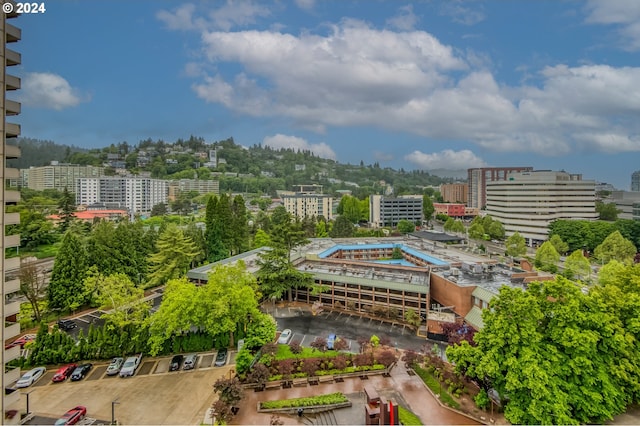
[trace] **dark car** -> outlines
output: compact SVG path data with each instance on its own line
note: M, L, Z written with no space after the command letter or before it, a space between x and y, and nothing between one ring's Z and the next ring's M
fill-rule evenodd
M73 363L75 364L69 364L58 369L52 378L53 383L54 382L61 382L66 380L72 373L77 368L77 364Z
M56 421L54 425L58 426L67 425L74 425L76 424L85 417L87 411L85 406L76 406L68 411L60 418Z
M73 329L77 327L77 324L72 320L65 319L62 319L58 320L57 324L60 330L67 331Z
M176 355L174 356L173 356L170 362L169 369L169 371L175 371L180 369L182 365L182 363L184 359L183 355Z
M215 361L215 366L222 366L226 365L228 352L226 348L223 348L218 351Z
M87 364L82 364L77 367L73 372L71 376L71 380L73 381L77 381L83 379L88 373L91 369L93 364L89 363L85 363Z

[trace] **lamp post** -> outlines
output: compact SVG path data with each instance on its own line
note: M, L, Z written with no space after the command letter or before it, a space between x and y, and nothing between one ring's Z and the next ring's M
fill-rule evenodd
M118 404L119 404L118 399L117 397L116 399L112 401L111 406L111 425L115 425L116 424L115 415L115 405Z

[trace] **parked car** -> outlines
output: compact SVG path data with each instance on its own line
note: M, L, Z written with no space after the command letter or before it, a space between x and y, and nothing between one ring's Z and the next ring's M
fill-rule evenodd
M30 386L37 381L43 376L46 371L45 367L37 367L31 370L30 370L23 375L16 383L16 388L22 388Z
M18 346L22 349L24 348L25 344L35 340L37 335L33 334L26 334L22 336L11 342L7 344L5 344L5 349L9 349L13 347Z
M287 344L292 335L292 331L290 329L286 329L282 331L278 340L278 344Z
M74 381L78 381L84 378L88 373L91 369L93 365L90 363L86 363L84 364L78 365L71 375L71 380Z
M185 358L183 366L183 370L187 370L194 369L197 361L197 354L190 354L186 356L185 357Z
M336 334L330 334L327 340L327 349L329 350L333 350L336 339Z
M180 369L185 356L179 354L178 355L174 355L171 360L169 366L169 371L175 371Z
M142 353L140 355L127 358L124 363L119 373L120 377L129 377L134 375L140 363L142 357Z
M59 368L56 372L52 378L53 383L54 382L60 382L64 381L68 378L69 378L73 371L77 368L77 364L73 363L72 363Z
M124 363L124 359L121 357L117 357L112 360L112 361L107 368L106 373L109 376L118 374L120 371Z
M68 411L53 424L57 426L68 425L72 425L76 424L86 416L87 410L85 406L76 406Z
M77 327L77 325L73 320L65 319L62 319L58 320L57 324L60 330L67 331L71 330Z
M215 361L215 366L224 366L227 362L227 358L228 352L226 348L223 348L218 351Z

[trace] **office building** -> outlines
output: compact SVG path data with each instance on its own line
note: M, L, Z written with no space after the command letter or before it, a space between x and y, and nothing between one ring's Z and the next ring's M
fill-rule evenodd
M33 167L21 170L21 185L31 189L41 191L47 189L54 189L62 192L66 187L70 192L75 192L76 186L76 180L79 178L89 178L100 177L104 175L104 167L85 166L74 164L59 163L53 160L49 166Z
M83 178L77 179L76 194L76 204L86 206L98 203L107 203L125 208L132 214L140 214L149 213L154 205L168 202L168 186L167 181L163 180L139 177L102 177L98 178Z
M514 172L521 172L532 171L533 167L496 167L492 168L476 168L468 169L468 206L477 208L484 209L486 205L486 188L487 182L500 181L504 181L509 173Z
M289 213L301 219L308 217L323 217L327 220L333 220L333 199L330 195L311 193L281 193L281 197L285 208Z
M451 203L468 204L468 184L464 183L454 183L452 184L442 184L440 187L440 192L445 203Z
M181 179L179 180L172 180L168 181L168 201L175 201L178 197L180 193L194 191L201 195L210 193L219 194L219 180Z
M20 88L21 82L19 78L9 74L9 67L20 65L22 55L8 47L21 39L21 30L7 22L18 15L14 13L3 13L0 17L2 40L0 51L2 62L0 77L3 92L0 105L2 118L2 163L0 167L3 183L1 191L2 197L1 231L0 240L2 244L1 268L0 274L2 293L2 341L6 344L20 334L19 318L20 302L18 298L20 289L19 280L13 277L20 266L20 257L5 258L6 249L20 246L20 235L7 235L8 225L18 225L20 221L19 213L6 213L7 205L16 204L20 198L19 192L14 188L6 187L7 180L17 180L19 176L18 169L6 168L6 160L18 158L21 154L18 147L7 143L20 135L21 127L12 121L21 111L21 104L8 98L15 97L14 91ZM20 367L7 365L20 356L20 345L2 351L2 406L3 424L20 424L21 392L11 391L10 385L20 378Z
M455 218L472 218L479 215L479 209L475 208L468 207L463 204L451 203L433 203L435 215L442 214Z
M422 210L423 206L422 202L423 200L422 195L409 195L396 197L392 197L379 195L370 195L370 214L369 221L373 227L395 227L402 220L407 220L417 224L422 223L423 214Z
M548 238L548 226L552 221L560 219L573 220L596 220L598 215L595 209L595 180L582 180L582 175L563 172L545 171L533 171L529 172L515 172L509 173L507 179L487 182L487 199L486 212L494 219L499 221L503 224L507 237L517 232L524 237L528 244L535 247Z
M631 191L638 192L640 192L640 170L633 172L631 176Z
M609 197L602 202L607 203L613 203L618 211L617 219L634 219L634 205L640 203L640 191L612 191Z

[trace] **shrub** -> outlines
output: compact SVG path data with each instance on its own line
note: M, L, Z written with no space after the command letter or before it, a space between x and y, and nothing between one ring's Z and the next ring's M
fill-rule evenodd
M268 343L262 346L262 354L265 355L275 356L278 350L278 345L274 343Z
M342 355L338 355L337 357L333 359L333 364L334 368L340 370L344 369L347 365L347 361L346 357Z
M485 389L481 389L479 393L474 397L474 401L478 407L484 410L486 410L490 404L490 400L487 393Z
M384 365L386 369L387 368L397 361L397 357L393 351L389 350L386 350L379 352L376 357L377 364L378 363Z
M247 377L247 381L251 383L256 383L260 385L264 384L269 380L270 374L270 370L263 364L257 363L251 370Z
M239 375L244 375L248 371L251 364L254 358L254 356L247 348L241 349L236 358L236 370Z
M402 406L398 406L398 412L400 423L403 425L411 426L422 425L422 422L419 417L414 414L414 413L407 409Z
M284 359L279 361L278 362L278 369L280 373L284 378L288 378L291 375L295 368L295 364L294 360L290 359Z
M302 347L299 341L292 341L289 346L290 350L293 354L300 354L302 351Z
M353 361L355 365L359 366L370 365L368 366L373 365L373 355L370 353L365 353L361 354L358 354L353 357Z
M265 401L260 403L261 408L266 409L291 408L300 407L309 407L313 406L335 404L347 402L350 400L342 393L336 393L321 395L310 397L296 398L283 400L269 401Z
M310 347L311 347L318 350L322 352L326 351L327 347L327 342L326 338L319 336L314 340L314 341L310 343Z
M419 363L423 357L416 352L411 350L409 350L404 353L402 359L406 364L408 366L413 367L413 365Z
M346 339L341 338L337 338L335 342L334 343L334 349L337 351L343 351L348 349L348 344Z
M386 335L383 335L379 340L379 344L382 346L391 346L391 342L392 342L390 337Z
M319 360L314 358L309 358L304 360L302 365L301 367L302 371L310 377L315 375L316 372L319 368Z

